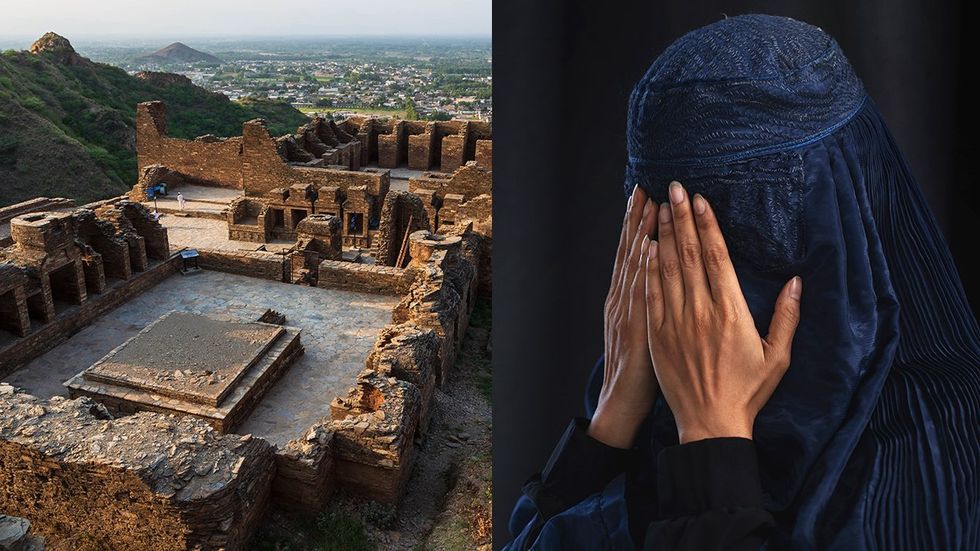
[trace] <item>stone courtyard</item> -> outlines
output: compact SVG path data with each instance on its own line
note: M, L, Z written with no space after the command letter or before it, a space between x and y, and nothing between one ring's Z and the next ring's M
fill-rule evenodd
M204 271L188 275L173 275L148 292L121 306L110 316L102 317L67 341L34 360L3 380L38 397L67 396L68 392L62 383L93 364L116 347L135 335L149 323L172 310L195 313L233 320L255 320L268 308L284 313L288 324L302 329L301 340L306 350L258 405L252 415L236 430L241 434L252 433L280 446L296 437L316 420L328 415L330 398L345 393L363 367L380 329L390 321L392 310L398 301L396 297L327 289L313 289L213 271Z

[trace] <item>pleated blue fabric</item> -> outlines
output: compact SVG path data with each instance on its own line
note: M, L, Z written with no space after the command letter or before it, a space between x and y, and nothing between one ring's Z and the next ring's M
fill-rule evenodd
M675 179L709 199L717 212L744 293L761 334L765 334L779 289L795 274L803 277L802 319L794 341L791 367L754 425L765 496L778 524L769 549L980 549L980 331L934 217L876 107L833 38L814 26L783 17L749 15L725 19L681 37L655 61L631 94L625 192L639 184L657 202L667 201L667 185ZM615 480L605 490L547 522L538 541L573 541L571 548L631 549L623 478ZM657 452L677 443L676 428L667 405L660 399L638 440L654 481ZM585 404L592 415L603 375L601 362L593 373ZM525 501L517 508L511 525L518 529L534 512Z

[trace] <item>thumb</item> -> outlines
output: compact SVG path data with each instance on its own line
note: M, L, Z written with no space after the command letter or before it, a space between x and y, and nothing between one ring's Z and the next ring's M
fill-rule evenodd
M767 360L774 361L784 369L789 366L791 345L800 319L800 299L802 291L802 279L796 275L784 287L777 298L773 316L770 323L769 330L766 340L770 347L767 353Z

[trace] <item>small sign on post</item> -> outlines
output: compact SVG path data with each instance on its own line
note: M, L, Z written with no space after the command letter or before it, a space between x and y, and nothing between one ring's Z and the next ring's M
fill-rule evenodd
M195 249L186 249L179 252L182 259L182 264L181 273L184 274L192 270L200 270L199 262L199 252Z

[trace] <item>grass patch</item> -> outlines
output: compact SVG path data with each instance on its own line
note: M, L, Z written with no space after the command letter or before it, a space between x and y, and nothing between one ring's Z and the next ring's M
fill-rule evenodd
M354 108L322 107L299 107L298 110L308 115L319 113L320 114L331 113L336 114L357 114L368 115L387 116L401 119L405 118L405 110L394 108Z
M418 549L467 550L490 543L492 528L492 521L490 512L492 500L492 462L490 450L488 449L467 458L462 465L454 465L455 486L447 506L426 540Z
M267 522L256 536L251 547L252 551L372 551L377 548L369 541L363 522L358 518L334 504L314 518L282 515L278 514L274 522Z
M168 131L174 137L188 139L208 133L224 136L241 135L243 121L258 118L265 119L273 136L292 132L309 119L284 102L256 101L231 102L226 98L189 84L163 85L133 77L121 69L102 64L64 65L47 56L20 52L11 52L0 56L0 110L5 132L0 140L0 169L38 165L36 159L46 157L79 160L74 169L66 163L50 163L42 170L31 170L14 178L0 173L0 205L10 204L35 196L38 189L48 189L53 194L75 199L80 204L108 197L129 188L138 179L136 157L132 144L137 102L162 99L168 106ZM70 182L85 179L85 185L59 184L53 188L49 182ZM21 105L25 110L8 108Z

